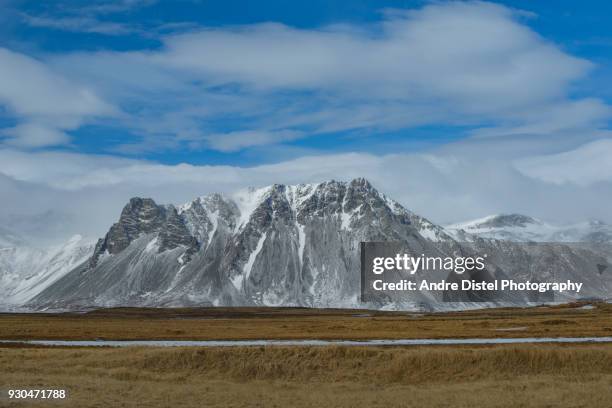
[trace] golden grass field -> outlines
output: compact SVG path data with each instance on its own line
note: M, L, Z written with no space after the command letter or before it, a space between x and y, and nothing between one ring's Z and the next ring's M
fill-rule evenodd
M0 391L12 388L66 388L70 395L65 402L19 402L0 397L0 406L15 407L324 407L500 407L563 407L612 408L612 344L538 344L474 346L350 347L335 346L313 347L168 348L81 348L37 347L13 343L0 345ZM505 337L612 336L612 305L598 303L595 308L584 308L584 303L560 306L523 309L498 309L436 314L386 313L365 311L288 309L122 309L98 310L83 314L0 314L0 339L272 339L318 338L323 339Z
M32 348L0 348L0 389L53 387L68 389L69 399L62 403L0 401L6 407L43 406L97 407L441 407L509 407L610 407L612 402L612 347L604 345L569 345L531 345L483 347L413 347L409 348L321 347L179 348L92 349Z
M0 339L46 339L81 340L101 339L130 340L142 339L153 340L165 339L188 340L259 339L356 339L443 338L538 337L569 337L612 336L612 304L600 303L591 309L585 309L582 304L517 309L513 308L489 309L448 313L434 313L376 312L360 310L332 310L253 308L185 309L132 309L126 308L97 310L88 313L44 314L0 314Z

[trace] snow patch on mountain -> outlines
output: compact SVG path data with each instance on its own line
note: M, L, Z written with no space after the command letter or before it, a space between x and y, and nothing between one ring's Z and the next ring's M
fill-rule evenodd
M159 242L157 237L156 237L147 244L144 251L147 253L155 253L159 251Z
M261 236L254 251L250 253L248 260L243 269L244 273L245 279L249 278L254 264L258 256L262 249L267 236L267 233L264 232Z
M285 188L287 199L291 206L292 212L297 213L298 209L307 201L309 200L316 191L318 184L299 184L297 185L289 185Z
M251 188L237 192L233 197L235 202L238 206L240 213L240 217L236 225L236 229L240 229L249 222L251 215L261 203L270 193L272 189L272 186L267 186L259 189Z
M349 230L353 219L359 212L361 207L357 207L356 209L346 211L343 207L343 211L340 213L341 229L344 230Z
M303 264L304 253L306 241L305 229L303 225L300 225L296 220L296 225L298 232L298 254L299 258L300 268L302 268Z

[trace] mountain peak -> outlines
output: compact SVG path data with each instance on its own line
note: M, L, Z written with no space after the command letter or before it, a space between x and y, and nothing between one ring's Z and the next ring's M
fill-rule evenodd
M592 219L588 221L589 226L590 226L594 228L605 228L609 227L609 224L601 220L596 219Z
M529 216L524 215L515 213L509 214L501 214L490 217L488 220L480 224L481 227L499 228L508 227L520 227L524 228L527 224L541 224L541 222Z
M267 229L274 220L303 226L312 217L333 217L340 221L341 229L347 229L375 218L380 222L392 223L391 218L402 219L404 224L414 224L421 230L432 230L432 224L406 210L400 205L377 191L367 179L361 177L348 181L331 180L319 183L290 185L278 183L258 188L250 187L227 197L218 193L208 194L179 206L169 205L159 205L151 198L132 197L125 206L118 220L98 243L90 265L95 266L99 256L105 253L119 254L143 234L159 234L160 239L156 248L161 251L182 246L189 248L190 254L195 252L197 248L209 245L220 225L225 230L236 233L245 229L260 231Z
M351 179L350 185L356 187L362 187L366 189L373 189L372 185L369 180L363 177L359 177L352 180Z
M612 242L612 226L602 222L592 221L569 224L550 224L531 217L519 214L499 214L472 221L446 226L447 230L457 237L465 238L465 233L484 238L491 238L521 242Z
M41 294L34 303L59 300L68 303L95 295L91 302L104 302L108 299L126 304L163 304L167 301L177 304L209 302L221 305L253 304L258 305L323 305L354 304L357 294L359 256L356 252L361 241L403 241L418 242L420 248L428 247L433 241L451 240L441 228L405 210L397 203L381 194L364 177L347 181L332 180L319 183L290 185L274 184L260 188L248 188L228 197L217 194L206 195L180 206L160 205L147 198L132 198L124 208L119 219L98 243L88 264L74 271L63 281Z
M100 256L105 253L117 254L123 251L135 240L143 234L158 233L160 238L159 251L175 248L182 245L190 248L191 253L195 251L197 244L180 218L177 209L173 206L163 206L156 204L154 200L149 198L132 197L123 209L117 223L113 224L104 238L99 240L94 251L90 264L95 266Z
M470 231L488 229L519 228L525 228L530 225L542 225L542 222L532 217L516 213L512 213L508 214L497 214L488 216L474 220L456 224L450 225L447 228L455 230L461 230Z

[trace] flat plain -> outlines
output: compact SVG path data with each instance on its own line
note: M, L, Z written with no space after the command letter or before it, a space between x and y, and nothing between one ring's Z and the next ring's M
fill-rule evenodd
M5 343L0 346L0 406L15 407L288 407L504 407L612 407L612 344L535 344L472 346L349 347L338 346L308 347L161 348L157 347L108 348L104 347L50 347ZM517 309L495 309L435 314L301 309L107 309L75 314L0 314L0 339L182 339L287 339L310 338L339 339L414 338L612 336L612 305L600 303ZM6 399L6 389L61 388L69 391L67 401L16 401Z
M526 308L503 308L443 313L382 312L362 310L309 309L299 308L204 308L182 309L149 309L129 308L101 309L80 313L62 313L0 314L0 339L29 340L43 339L54 340L232 340L267 339L349 339L353 340L376 339L545 337L585 337L612 336L612 304L602 303L589 304L576 303L567 305Z

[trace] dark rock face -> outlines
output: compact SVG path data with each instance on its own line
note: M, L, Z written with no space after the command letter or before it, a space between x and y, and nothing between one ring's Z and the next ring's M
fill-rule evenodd
M174 249L178 247L183 246L188 248L187 253L190 256L198 250L198 243L195 237L191 235L182 218L178 214L174 207L171 207L166 210L166 218L164 223L161 227L159 236L161 243L159 248L159 252Z
M151 198L132 198L123 209L118 222L114 224L104 238L98 241L93 255L90 261L90 266L95 267L100 256L105 253L111 254L118 254L125 250L130 244L142 234L159 233L160 241L159 252L183 245L189 248L189 255L197 251L198 244L196 239L191 235L181 218L173 206L165 207L157 205Z
M106 249L111 254L115 254L122 251L137 237L142 233L148 233L160 230L165 220L165 209L157 205L152 199L132 198L122 211L119 221L111 227L106 238Z

